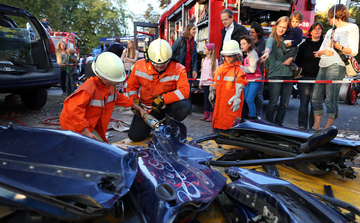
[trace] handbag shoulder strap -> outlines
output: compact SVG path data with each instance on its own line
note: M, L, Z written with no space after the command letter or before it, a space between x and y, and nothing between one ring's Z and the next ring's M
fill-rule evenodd
M334 47L334 50L337 52L341 59L345 64L345 65L349 65L349 63L347 55L345 55L342 51L337 49Z

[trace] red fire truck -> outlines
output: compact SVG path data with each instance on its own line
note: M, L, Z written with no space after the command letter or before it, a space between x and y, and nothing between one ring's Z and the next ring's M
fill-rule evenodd
M223 9L228 8L234 12L234 17L235 21L249 28L251 21L256 21L263 26L264 30L270 33L272 24L281 16L289 16L293 10L300 10L304 15L304 20L300 25L305 36L310 26L314 22L315 8L315 0L227 0L172 0L167 10L160 19L159 24L159 29L160 37L170 42L170 37L173 33L176 39L182 32L187 24L191 22L197 25L198 29L195 39L198 42L197 49L200 53L207 42L211 42L216 44L218 50L217 55L218 55L222 37L220 30L224 28L222 23L220 14Z
M74 48L76 51L76 55L80 58L79 45L80 38L74 33L68 32L54 31L50 31L49 33L54 43L55 47L57 47L57 45L60 41L64 40L67 44L68 48Z

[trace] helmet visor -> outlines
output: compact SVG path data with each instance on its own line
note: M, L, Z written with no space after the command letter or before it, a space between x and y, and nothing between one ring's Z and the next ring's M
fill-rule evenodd
M104 83L107 85L118 85L124 82L126 80L124 79L120 81L112 81L103 77L100 75L95 71L96 76L98 76L102 81ZM125 71L123 71L123 74L126 78L126 74Z
M167 67L170 61L169 59L168 61L167 61L164 63L156 63L151 61L151 63L156 70L161 71L165 70Z

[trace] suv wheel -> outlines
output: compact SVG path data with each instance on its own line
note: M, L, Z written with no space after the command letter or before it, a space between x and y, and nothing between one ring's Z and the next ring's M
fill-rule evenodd
M45 88L37 88L39 89L34 89L25 91L19 94L23 103L27 108L37 110L41 108L46 104L47 98L47 89Z

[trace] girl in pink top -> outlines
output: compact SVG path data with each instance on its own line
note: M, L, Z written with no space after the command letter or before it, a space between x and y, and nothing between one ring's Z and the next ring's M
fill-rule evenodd
M244 65L241 65L241 67L246 74L247 80L261 80L262 78L260 67L260 61L257 53L254 47L253 39L249 36L242 36L240 39L240 45L241 49L244 59ZM249 114L249 119L257 119L256 114L256 107L254 101L261 83L262 82L249 82L245 88L244 94L245 100L248 106ZM247 112L242 112L246 116Z
M214 72L215 72L218 66L218 61L216 57L216 47L214 43L208 43L204 46L203 53L206 56L202 60L201 76L200 78L199 89L203 89L204 93L204 115L201 119L201 120L211 122L213 117L213 108L208 99L210 85L214 76Z

